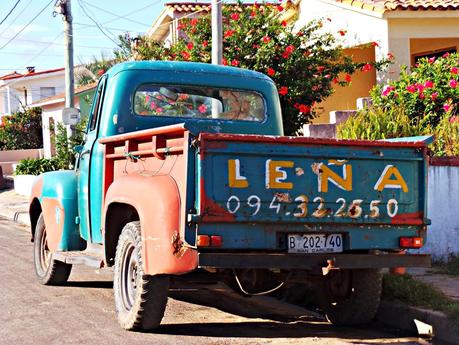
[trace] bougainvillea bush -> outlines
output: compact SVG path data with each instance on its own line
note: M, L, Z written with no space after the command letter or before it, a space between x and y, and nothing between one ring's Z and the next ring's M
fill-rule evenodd
M29 108L27 109L20 110L10 116L4 116L1 118L0 129L0 150L13 150L43 148L42 129L42 118L41 116L42 112L41 108Z
M459 156L459 118L456 114L459 101L459 54L447 54L441 58L425 58L420 60L410 73L406 68L403 68L399 79L376 87L372 91L373 105L360 111L343 124L338 127L338 137L350 139L368 139L373 140L407 136L426 135L431 134L435 135L436 140L431 146L432 153L437 156Z
M246 5L240 4L223 6L223 64L255 70L269 75L276 83L279 93L284 121L284 132L289 135L295 134L314 117L313 106L332 94L334 85L347 86L351 81L351 74L358 69L368 72L374 68L379 68L388 61L376 63L354 63L351 58L344 55L342 48L333 34L324 31L327 19L313 21L299 29L281 19L284 9L281 5L258 4ZM199 17L180 19L178 27L183 34L176 44L169 46L145 37L139 38L133 50L128 37L120 37L121 47L114 53L119 60L133 59L140 60L170 60L211 62L211 50L212 40L211 35L210 14L208 12Z

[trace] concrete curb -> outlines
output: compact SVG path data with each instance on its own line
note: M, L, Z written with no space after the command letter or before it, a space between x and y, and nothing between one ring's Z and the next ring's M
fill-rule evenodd
M417 333L417 330L414 321L416 319L432 326L434 334L434 339L440 340L452 344L459 344L459 321L456 322L447 317L444 313L436 311L412 307L399 302L392 302L382 301L380 308L376 317L376 320L388 326L415 333Z

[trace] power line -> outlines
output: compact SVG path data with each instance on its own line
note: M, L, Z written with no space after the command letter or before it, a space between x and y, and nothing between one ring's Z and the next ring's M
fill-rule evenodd
M101 32L102 33L115 44L118 46L119 44L112 38L108 35L107 35L98 22L93 19L89 14L85 8L80 0L78 0L78 3L80 7L86 15L97 27Z
M19 31L8 41L3 45L0 48L0 50L4 48L10 43L20 34L34 21L37 17L43 13L46 9L54 0L50 0L43 9L39 11L39 13L32 18L23 28Z
M83 0L81 0L83 3L89 6L109 14L119 19L121 19L137 24L145 26L150 27L150 25L130 19L125 16L121 16L115 13L108 11L108 10L97 6L89 3Z
M16 21L24 12L29 6L32 2L34 0L30 0L27 4L13 19L10 23L9 26L4 29L0 34L1 35L7 31Z
M17 1L12 8L5 17L0 23L1 26L11 14L14 10L21 0L17 0Z

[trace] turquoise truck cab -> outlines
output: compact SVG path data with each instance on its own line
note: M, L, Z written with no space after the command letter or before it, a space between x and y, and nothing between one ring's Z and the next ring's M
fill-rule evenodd
M84 142L79 150L75 170L52 172L41 175L34 186L30 210L36 274L42 284L63 284L68 278L72 264L82 263L99 267L115 266L114 289L118 320L125 329L151 329L159 326L166 304L169 284L186 284L187 278L198 272L225 282L246 294L281 288L286 281L314 284L322 302L321 306L331 321L337 324L365 323L373 318L379 304L381 289L381 268L403 266L428 266L430 258L425 255L399 255L402 251L423 246L428 221L426 213L426 145L423 141L369 142L283 137L282 122L278 93L272 80L263 74L242 69L196 63L143 61L122 63L109 70L99 81L90 114Z

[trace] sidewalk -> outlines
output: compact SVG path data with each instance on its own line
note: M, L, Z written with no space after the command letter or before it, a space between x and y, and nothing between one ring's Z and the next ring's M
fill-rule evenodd
M459 324L448 319L446 315L441 312L412 307L404 304L383 301L377 316L378 321L393 327L410 331L416 332L416 328L413 320L416 319L431 325L434 330L435 338L453 344L459 344ZM17 194L11 188L0 192L0 216L14 221L29 227L30 223L28 212L29 198ZM409 272L415 279L431 284L441 291L448 297L459 302L459 277L436 273L429 269L410 269Z

